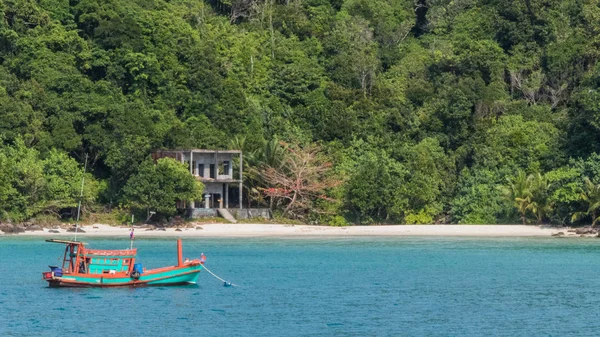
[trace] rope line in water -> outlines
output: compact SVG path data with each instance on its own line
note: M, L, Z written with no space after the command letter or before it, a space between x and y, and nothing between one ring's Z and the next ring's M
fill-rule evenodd
M204 269L210 274L214 277L223 282L224 286L237 286L237 285L227 281L220 277L215 274L211 271L204 265L202 265L203 269Z

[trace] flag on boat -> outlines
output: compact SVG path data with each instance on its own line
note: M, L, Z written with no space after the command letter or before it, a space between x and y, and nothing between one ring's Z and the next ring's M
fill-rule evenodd
M134 229L132 228L130 232L130 240L133 240L134 238Z

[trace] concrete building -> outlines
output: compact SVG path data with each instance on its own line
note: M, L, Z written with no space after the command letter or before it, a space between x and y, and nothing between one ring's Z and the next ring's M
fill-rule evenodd
M179 161L189 167L190 174L203 183L205 187L202 200L178 201L177 209L185 210L185 216L191 218L197 218L221 216L231 222L236 222L236 219L259 218L271 219L272 215L269 208L243 208L243 165L243 156L240 150L222 150L186 149L184 150L163 150L155 151L152 155L155 161L161 158L168 157ZM237 165L234 173L234 161Z
M230 196L233 187L236 191L234 191L237 207L242 210L243 191L242 189L243 183L242 168L242 152L238 150L218 150L190 149L188 150L168 150L154 151L153 156L154 161L160 158L168 157L173 158L189 166L190 173L204 184L204 189L203 200L182 201L178 204L178 208L199 209L226 209L230 208ZM235 159L239 164L238 170L233 173L233 163Z

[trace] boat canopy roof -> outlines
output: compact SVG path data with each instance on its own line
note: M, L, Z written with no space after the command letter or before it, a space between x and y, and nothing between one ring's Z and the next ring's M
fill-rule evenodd
M82 248L81 252L83 252L87 256L107 257L120 258L130 258L136 256L137 248L121 250L108 250L92 249ZM46 242L66 244L67 245L79 245L83 246L88 244L80 241L65 240L55 239L47 239Z
M106 257L130 258L136 256L136 248L132 249L126 250L107 250L89 249L85 249L85 256Z
M47 239L46 242L56 243L67 244L74 244L79 245L79 244L83 245L87 244L86 243L79 241L64 240L56 239Z

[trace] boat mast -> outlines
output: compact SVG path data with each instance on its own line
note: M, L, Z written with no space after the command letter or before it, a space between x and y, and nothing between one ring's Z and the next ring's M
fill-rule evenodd
M133 249L134 233L134 214L132 214L131 224L130 239L130 250Z
M78 225L80 217L81 201L83 197L83 192L85 175L87 167L87 161L88 157L87 152L85 156L84 171L82 177L82 179L80 195L78 206L77 217L76 222L75 237L74 241L78 240L77 239Z

